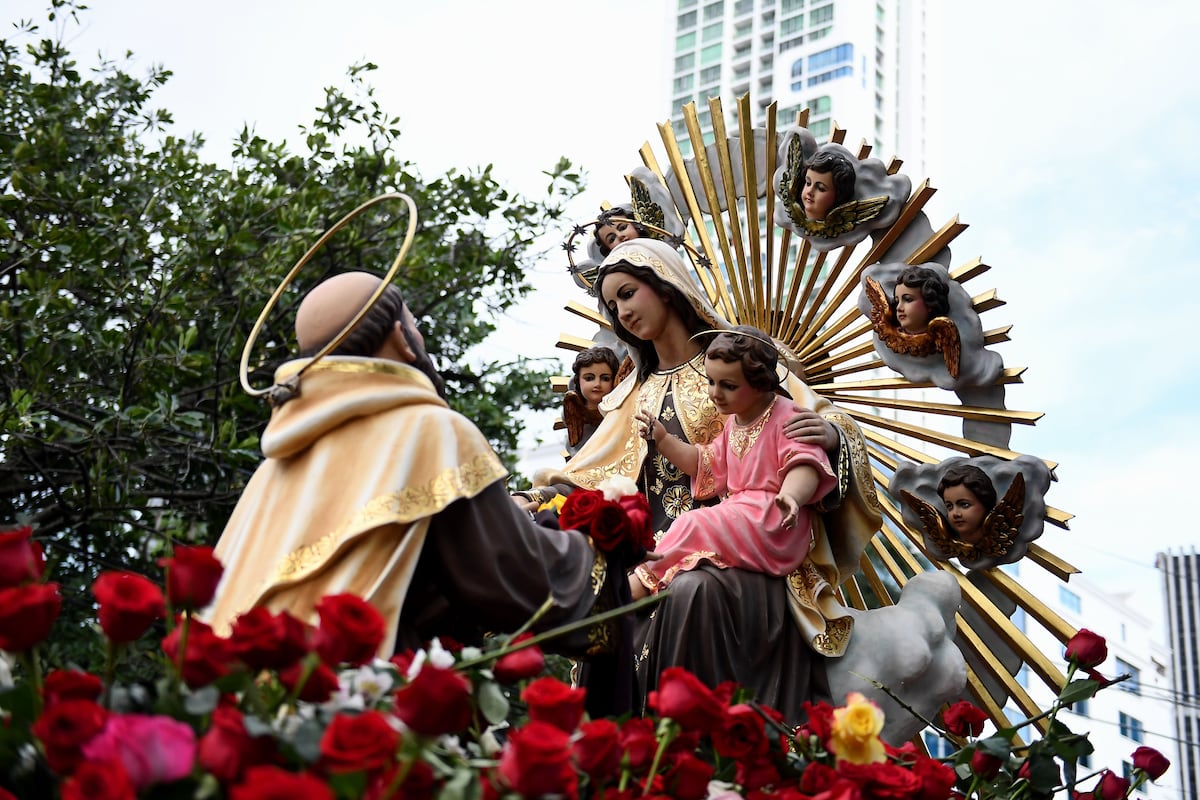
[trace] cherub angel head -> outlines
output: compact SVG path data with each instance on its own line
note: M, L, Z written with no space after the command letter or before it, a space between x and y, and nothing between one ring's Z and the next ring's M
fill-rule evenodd
M894 321L905 333L923 333L928 329L930 319L949 315L949 286L935 270L920 266L910 266L901 272L897 279L891 303Z
M607 256L615 246L623 242L648 235L646 230L640 225L633 221L634 215L630 209L615 207L601 213L597 219L593 234L597 246L602 256Z
M984 521L997 503L997 493L991 480L983 470L971 464L962 463L949 466L939 481L936 489L944 504L947 517L955 539L971 545L979 544L985 533Z
M594 346L580 352L576 357L572 366L573 375L570 388L577 390L589 409L596 408L598 404L614 387L619 365L616 354L611 348L603 346Z
M856 179L854 165L843 155L830 151L822 151L817 153L805 166L805 176L800 198L806 217L811 220L823 221L830 210L853 199Z

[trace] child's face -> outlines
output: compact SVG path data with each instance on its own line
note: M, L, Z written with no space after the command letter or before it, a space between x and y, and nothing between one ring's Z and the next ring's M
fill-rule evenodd
M639 234L632 223L620 221L615 221L609 224L602 224L597 229L597 240L610 250L621 243L638 238Z
M579 381L580 393L589 407L595 407L613 388L614 376L612 371L607 364L600 363L587 366L582 368L579 374Z
M712 357L705 357L705 369L708 380L708 394L719 412L727 415L746 416L756 411L761 403L764 392L753 387L746 381L741 362L728 362Z
M804 188L801 193L801 200L806 217L811 220L822 221L835 204L836 197L831 172L820 173L808 168L805 174Z
M895 288L896 310L897 321L903 330L909 333L922 333L928 328L929 314L927 306L920 291L902 284L897 284Z
M947 487L942 495L949 521L956 539L971 544L977 544L983 537L983 521L986 515L984 508L974 493L965 486L961 485Z

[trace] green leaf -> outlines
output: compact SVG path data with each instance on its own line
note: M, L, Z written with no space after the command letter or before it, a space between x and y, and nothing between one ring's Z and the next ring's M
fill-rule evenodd
M996 736L985 739L979 740L976 744L977 749L987 754L998 758L1005 759L1011 754L1012 744L1010 740Z
M479 685L476 694L480 710L490 724L498 724L506 719L509 711L509 702L498 683L486 679Z
M438 800L479 800L482 794L479 780L475 771L471 769L460 767L454 773L445 783L438 795Z
M1061 703L1065 705L1070 705L1080 700L1088 699L1095 695L1100 687L1098 682L1088 679L1077 679L1071 681L1068 685L1064 687L1059 696Z

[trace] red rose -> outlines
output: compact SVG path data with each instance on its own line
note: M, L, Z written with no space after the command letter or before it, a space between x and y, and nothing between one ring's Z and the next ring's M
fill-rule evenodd
M801 727L800 737L815 736L822 745L828 749L828 743L832 733L834 717L832 708L828 703L820 702L815 705L806 700L801 708L807 716L807 722Z
M605 779L615 776L619 768L623 753L620 743L619 732L616 723L608 719L599 719L581 724L578 729L580 736L571 744L574 758L579 770L588 775L595 784L602 783Z
M254 737L248 733L242 713L233 707L219 707L213 711L211 725L199 742L197 755L200 766L215 776L223 783L231 783L239 779L248 767L267 763L275 753L274 739L268 735Z
M44 570L44 556L41 546L32 540L32 527L23 526L13 530L0 532L0 588L14 587L40 578Z
M596 547L603 552L611 552L624 543L633 539L633 529L625 510L614 502L606 501L604 505L597 511L590 528L589 533Z
M500 756L498 772L510 788L527 798L549 794L559 794L575 797L577 776L570 764L571 751L568 733L551 724L535 720L512 732Z
M574 529L590 535L591 526L595 517L603 507L608 504L600 490L575 489L566 499L560 511L559 524L562 530Z
M838 780L838 774L834 767L818 762L810 762L804 770L799 781L799 789L811 795L816 795L831 789Z
M357 666L367 663L373 659L385 636L386 626L382 616L374 607L356 595L346 593L323 597L315 606L321 620L315 639L316 649L323 661L331 666L346 664Z
M411 682L395 693L394 712L410 729L419 734L433 736L461 731L470 724L472 716L470 681L460 673L452 669L438 667L426 662Z
M70 774L83 760L82 747L101 731L108 713L96 703L86 700L66 700L46 709L32 727L32 732L42 742L48 763L52 770L62 775Z
M856 764L839 761L837 770L840 776L856 783L861 788L862 796L876 800L905 800L916 797L922 789L922 781L908 769L888 762L865 764Z
M97 701L103 690L103 683L97 676L76 670L67 670L60 669L50 672L44 679L42 690L43 701L46 708L56 703L68 700L82 700Z
M950 791L956 782L957 777L953 768L934 759L922 756L910 768L912 772L921 782L921 791L917 796L918 800L942 800L950 796Z
M690 672L681 667L668 667L660 674L657 690L650 692L648 702L661 716L670 717L686 730L710 732L719 728L724 720L724 708L711 690Z
M306 679L297 696L299 700L312 703L322 703L328 701L333 694L339 687L338 676L325 664L318 662ZM290 692L294 692L305 671L305 662L298 662L278 672L280 681Z
M1131 783L1129 779L1121 777L1106 769L1102 774L1094 790L1094 795L1101 800L1123 800L1128 793Z
M737 762L735 782L742 785L747 792L778 784L781 779L780 773L770 759L762 756L748 759Z
M83 763L61 786L61 800L136 800L136 791L125 769L118 760L112 759L105 761L91 761Z
M654 532L651 523L651 515L649 506L646 496L640 492L635 494L622 496L617 502L627 514L631 530L633 544L637 547L648 550L653 550L655 545Z
M673 765L664 775L664 781L670 789L670 796L684 800L699 800L707 796L709 783L714 773L714 766L690 753L685 753L676 759Z
M127 572L105 572L100 575L92 586L92 591L99 604L98 616L100 624L106 636L115 644L127 643L137 639L156 621L165 616L165 602L160 588L141 575Z
M364 796L364 800L433 800L438 795L440 784L430 765L424 761L418 760L411 763L407 774L401 783L393 785L401 767L397 765L374 776Z
M321 766L330 773L344 773L361 771L378 772L393 763L400 738L382 713L368 710L355 715L340 714L335 717L326 729L320 741Z
M232 788L229 795L229 800L294 800L299 797L305 800L334 800L334 794L325 781L305 773L298 774L273 766L260 766L247 769L245 782Z
M208 685L228 673L233 656L228 640L217 636L208 625L194 618L186 620L187 636L185 650L181 658L178 650L185 624L182 620L162 641L162 649L172 663L178 666L182 678L189 687L196 688Z
M285 611L275 614L263 607L258 607L236 617L229 638L232 653L240 660L253 670L280 670L292 665L308 652L309 627Z
M967 701L958 701L943 711L943 722L947 731L954 735L961 737L976 737L981 734L988 717L985 712Z
M528 684L521 694L521 699L527 703L530 720L541 721L555 726L567 733L573 733L581 722L585 710L586 690L578 688L573 688L552 677L542 677Z
M508 684L514 683L538 675L544 667L544 655L540 647L535 644L507 654L496 661L492 671L497 681ZM524 633L509 642L515 644L532 638L532 633Z
M658 743L653 720L643 717L629 719L621 727L619 737L620 746L623 751L628 754L630 769L635 773L641 773L648 769L658 748Z
M1081 629L1068 641L1065 652L1065 658L1076 663L1081 668L1088 668L1097 666L1105 661L1107 657L1107 648L1105 639L1097 634L1087 629Z
M985 752L981 750L976 750L972 755L970 764L973 773L986 780L990 780L994 778L998 775L1003 764L1003 760L998 757Z
M1134 768L1144 771L1152 781L1157 781L1168 769L1170 765L1169 760L1154 748L1146 746L1140 746L1132 753L1132 764Z
M737 759L765 753L768 748L768 741L765 731L765 722L761 715L752 707L746 704L739 704L729 708L721 727L712 732L712 740L715 750L722 756Z
M0 590L0 650L16 653L29 650L47 638L61 608L61 600L56 583L33 583Z
M159 559L158 564L166 570L167 597L174 610L193 610L203 608L211 602L223 572L223 565L213 554L213 548L205 546L177 546L172 558Z

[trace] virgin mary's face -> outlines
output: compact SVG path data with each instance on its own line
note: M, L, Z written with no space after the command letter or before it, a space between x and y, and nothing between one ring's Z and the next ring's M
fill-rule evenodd
M664 330L671 316L671 310L663 298L647 283L625 272L613 272L604 278L601 289L603 301L617 320L630 334L644 341L654 341Z

